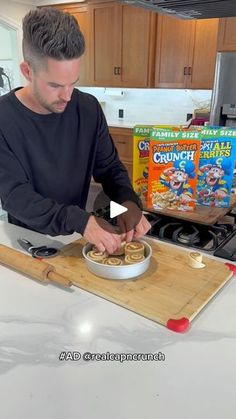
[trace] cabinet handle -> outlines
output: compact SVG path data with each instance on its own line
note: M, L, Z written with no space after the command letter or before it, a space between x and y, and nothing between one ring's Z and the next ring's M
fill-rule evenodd
M188 67L186 67L188 66L184 67L184 75L188 75Z
M114 70L114 75L121 75L121 67L114 67L113 72Z
M188 75L192 75L192 67L188 67Z
M126 144L126 142L124 141L116 141L116 144Z

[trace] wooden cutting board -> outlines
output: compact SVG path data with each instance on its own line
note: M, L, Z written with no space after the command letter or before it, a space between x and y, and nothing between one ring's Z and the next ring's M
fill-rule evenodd
M231 196L230 208L218 208L216 207L210 208L206 206L196 206L195 211L180 211L167 209L161 210L156 210L144 208L152 212L170 216L184 220L208 225L212 225L222 218L226 214L236 205L236 194Z
M64 247L58 256L50 259L50 264L56 267L57 272L67 277L76 286L117 304L176 331L185 331L192 320L230 278L234 275L225 264L209 258L204 255L203 260L206 265L204 269L194 269L188 265L188 252L178 247L148 239L148 243L152 246L153 252L149 269L142 275L133 280L109 280L98 277L88 271L82 253L82 248L85 243L84 240L78 240Z

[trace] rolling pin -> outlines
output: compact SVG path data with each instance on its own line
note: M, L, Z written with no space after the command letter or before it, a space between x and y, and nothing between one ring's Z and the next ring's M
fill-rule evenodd
M27 275L42 282L48 282L49 280L63 286L68 287L73 283L63 276L59 274L55 271L55 267L41 260L35 259L20 252L4 245L0 245L0 263L19 272Z

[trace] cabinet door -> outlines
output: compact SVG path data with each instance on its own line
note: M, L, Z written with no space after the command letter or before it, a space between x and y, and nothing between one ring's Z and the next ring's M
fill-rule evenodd
M228 17L230 18L226 18L220 19L219 29L218 50L219 51L236 51L236 17Z
M111 135L118 152L119 156L120 159L125 166L128 172L131 182L132 180L133 156L133 130L129 128L109 127L110 136Z
M78 22L85 39L85 43L86 47L85 52L81 58L81 68L80 72L79 85L83 86L87 86L91 84L90 60L91 50L90 41L91 43L90 36L90 22L89 11L87 6L56 5L56 7L71 14L75 17Z
M154 54L155 28L155 22L156 18L155 14L142 8L125 5L114 2L91 4L90 7L92 11L92 30L93 56L92 60L93 82L94 86L137 87L148 87L151 83L151 79Z
M189 74L187 85L188 88L211 89L213 85L215 68L216 55L217 47L218 27L219 19L203 19L195 21L194 36L194 47L190 49L189 64L188 74Z
M192 46L194 25L194 21L187 21L162 15L158 15L157 30L156 58L155 81L155 87L178 88L182 88L186 87L188 71L189 61L189 51Z
M93 84L96 86L115 86L120 84L116 81L117 77L119 82L120 77L118 70L120 66L120 52L121 48L120 27L120 16L119 16L117 4L110 2L106 3L101 3L90 5L92 24L92 61L91 59L92 68Z
M128 160L132 161L133 147L133 136L132 129L128 128L110 127L109 130L120 157L121 160Z
M155 28L156 14L141 8L128 5L121 5L120 3L119 7L121 25L120 29L122 38L121 42L120 71L120 86L137 87L146 87L150 86L151 80L151 67L153 66L154 52Z

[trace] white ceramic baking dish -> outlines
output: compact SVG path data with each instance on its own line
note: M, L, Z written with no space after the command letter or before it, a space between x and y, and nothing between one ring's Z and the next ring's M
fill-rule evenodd
M148 268L150 264L150 260L152 255L152 248L148 243L143 240L135 240L142 242L145 247L145 259L142 261L134 264L114 266L107 265L96 262L92 260L87 257L87 253L92 249L93 245L89 243L84 246L82 251L88 270L97 276L109 279L118 280L125 280L135 278L139 276L145 272Z

